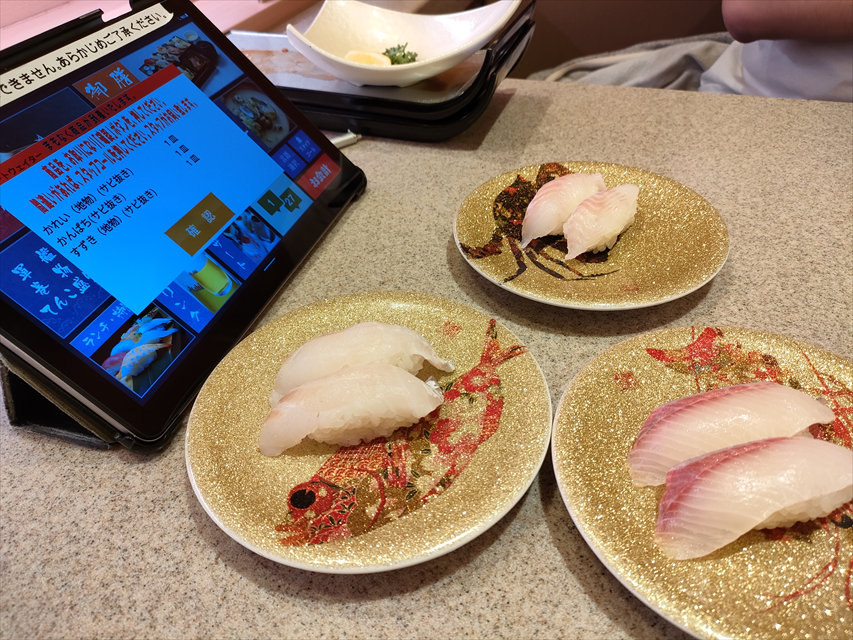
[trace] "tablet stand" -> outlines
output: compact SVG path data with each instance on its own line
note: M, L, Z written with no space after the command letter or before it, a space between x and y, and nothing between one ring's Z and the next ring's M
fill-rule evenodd
M4 398L5 410L11 425L16 428L39 433L84 446L101 449L111 448L115 444L107 442L91 432L9 369L0 361L0 384Z

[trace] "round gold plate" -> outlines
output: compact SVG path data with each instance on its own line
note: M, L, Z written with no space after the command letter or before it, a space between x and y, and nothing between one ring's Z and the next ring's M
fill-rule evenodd
M289 566L327 573L367 573L408 566L442 555L468 542L499 520L524 494L540 468L550 442L551 401L544 377L533 357L505 327L475 309L440 298L412 293L374 292L341 297L308 305L274 320L247 337L224 358L205 383L190 414L186 438L186 463L195 494L214 522L239 543L265 557ZM456 370L446 374L427 367L420 376L432 375L446 392L440 414L453 426L440 459L435 444L406 437L410 429L399 430L376 447L340 448L307 440L277 457L265 457L258 449L259 432L269 408L268 396L283 358L308 339L367 320L404 325L428 339L441 357L454 360ZM338 511L323 522L325 541L284 542L296 519L288 509L292 488L316 479L325 483L323 491L355 496L349 519ZM416 505L402 490L416 492L433 485L432 495ZM472 434L484 434L484 425L496 427L471 448ZM365 530L363 514L370 508L377 516ZM308 513L314 529L324 513ZM461 472L442 475L451 461ZM363 516L357 528L356 511Z
M557 408L553 427L552 457L560 491L577 528L603 563L631 591L660 614L696 637L758 639L850 638L853 631L853 603L850 590L853 555L853 501L824 518L785 529L754 531L703 558L679 561L668 558L654 544L657 505L664 487L634 487L628 473L626 458L643 421L655 407L675 399L712 388L759 380L771 380L799 388L813 396L825 398L837 415L833 426L813 428L812 435L850 447L853 430L853 363L821 349L782 336L743 329L719 327L687 327L647 333L618 344L592 360L570 383Z
M729 241L727 229L716 209L697 193L672 179L641 169L603 162L561 162L548 165L532 165L497 176L474 190L463 203L456 217L454 232L457 246L468 263L483 276L504 289L530 299L561 307L594 310L621 310L657 305L685 296L708 282L719 272L728 257ZM639 185L640 191L635 222L621 234L614 247L607 252L565 261L565 244L520 248L520 227L525 205L523 201L510 221L495 212L495 198L508 195L519 186L518 177L534 185L540 168L556 165L575 173L601 173L608 188L627 183Z

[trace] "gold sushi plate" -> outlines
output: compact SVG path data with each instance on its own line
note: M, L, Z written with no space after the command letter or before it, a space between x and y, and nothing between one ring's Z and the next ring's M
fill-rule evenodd
M522 212L516 212L510 222L495 211L495 200L516 184L519 177L533 183L542 164L526 166L492 178L474 190L464 201L455 219L454 232L457 247L465 259L478 273L498 286L523 297L559 307L592 310L621 310L653 306L683 297L709 282L720 270L728 257L729 237L724 221L708 201L691 189L667 177L638 168L603 162L571 161L555 163L574 173L601 173L608 188L627 183L640 186L637 212L634 223L624 231L610 251L566 261L564 245L519 247Z
M602 562L631 592L657 612L695 637L713 639L840 639L853 637L853 601L851 597L851 570L853 566L853 500L828 517L782 529L754 531L703 558L679 561L668 558L654 544L657 505L664 487L634 487L625 460L646 417L658 405L708 389L759 380L770 380L795 387L826 400L836 413L835 423L812 431L812 435L850 447L853 430L853 363L820 348L779 335L738 328L697 326L653 331L625 341L600 354L585 366L567 387L558 405L553 424L552 459L561 494L577 528Z
M379 291L340 297L311 304L273 320L245 338L218 365L204 385L190 413L185 444L187 470L195 493L206 512L223 531L248 549L284 565L325 573L371 573L412 565L444 554L472 540L502 518L526 492L545 458L551 435L552 407L544 376L530 353L506 327L471 307L428 295ZM442 357L454 360L455 370L448 374L427 367L420 375L433 377L447 391L439 414L447 422L433 427L436 432L450 425L440 462L436 444L400 436L401 430L374 447L340 448L307 440L277 457L266 457L258 450L258 437L269 407L268 396L283 358L309 339L368 320L404 325L424 336ZM313 524L299 531L315 536L296 545L292 536L301 513L289 511L292 504L304 508L305 492L290 502L296 488L311 483L316 502L301 515ZM462 471L445 474L439 486L429 484L452 462ZM329 519L318 505L333 498L338 501ZM475 438L480 424L497 427L479 442ZM466 439L466 454L453 447ZM459 397L448 399L458 387ZM427 498L418 503L420 490Z

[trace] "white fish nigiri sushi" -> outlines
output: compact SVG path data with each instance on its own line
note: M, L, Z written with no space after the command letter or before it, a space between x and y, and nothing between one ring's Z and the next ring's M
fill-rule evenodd
M302 384L323 377L348 366L378 362L383 362L400 367L413 374L418 372L426 361L439 370L449 372L455 367L451 361L440 358L430 344L421 335L406 327L378 322L363 322L339 331L322 335L303 344L285 359L276 377L270 397L270 407L275 406L281 397Z
M329 375L303 384L284 395L269 413L261 430L259 445L261 453L268 456L276 456L310 436L315 441L333 444L352 445L390 434L397 428L411 425L438 407L443 401L443 393L435 383L425 382L401 368L385 363L372 363L342 369Z
M665 491L660 503L655 538L661 549L671 558L684 559L701 557L731 542L752 529L783 527L827 515L853 498L853 450L826 441L798 437L756 440L694 458L674 467L667 476Z
M563 234L566 239L568 250L566 256L567 260L589 251L598 252L612 247L621 233L634 222L638 204L639 186L631 184L623 184L608 190L597 193L589 197L579 204L563 225Z
M831 423L835 417L831 408L821 401L791 387L771 382L756 382L720 388L685 397L663 405L652 411L641 428L627 459L632 480L638 486L663 484L670 468L683 461L709 452L757 439L794 436L805 432L811 425Z
M521 238L521 248L526 247L533 239L547 235L562 234L564 223L581 202L596 193L606 190L606 186L600 173L593 174L571 173L556 178L542 185L528 204L522 223Z

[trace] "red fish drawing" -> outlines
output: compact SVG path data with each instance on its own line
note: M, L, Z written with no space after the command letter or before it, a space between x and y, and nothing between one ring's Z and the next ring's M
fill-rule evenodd
M790 373L784 369L773 355L743 349L740 344L724 341L722 329L707 326L693 341L682 347L668 349L646 348L647 353L676 371L693 376L696 382L697 392L728 385L760 380L784 383L790 386L797 386Z
M378 438L368 443L340 448L323 463L311 479L292 488L288 496L288 521L277 526L275 530L286 535L279 542L289 546L326 543L357 536L382 526L420 508L431 498L449 487L470 462L480 445L493 435L499 427L504 405L499 366L508 360L527 351L520 344L501 349L497 339L496 322L493 318L488 323L485 342L479 362L444 387L444 404L413 426L399 429L387 438Z

